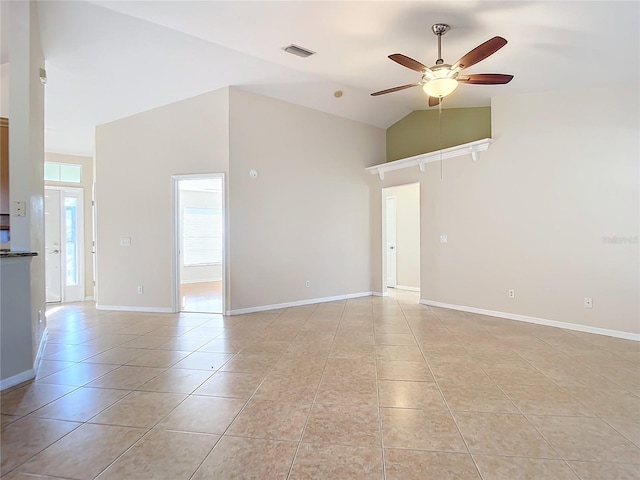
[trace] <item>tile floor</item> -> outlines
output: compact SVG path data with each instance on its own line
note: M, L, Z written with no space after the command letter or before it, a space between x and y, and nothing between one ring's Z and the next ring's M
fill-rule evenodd
M37 380L2 392L2 476L7 479L224 479L470 479L637 480L640 476L640 343L419 305L415 294L399 292L391 298L372 297L231 317L197 314L145 314L96 311L90 302L56 307L48 313L49 339Z

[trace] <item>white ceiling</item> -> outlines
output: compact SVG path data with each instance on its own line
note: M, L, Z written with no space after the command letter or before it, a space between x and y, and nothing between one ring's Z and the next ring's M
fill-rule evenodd
M429 27L440 21L451 25L451 29L443 38L443 58L450 64L482 42L498 34L510 42L492 56L469 68L465 73L508 73L516 76L510 84L499 86L463 85L446 99L445 108L489 105L491 96L602 86L603 95L590 101L606 101L606 93L620 85L640 85L640 3L636 1L361 1L148 1L40 1L39 8L41 35L49 80L46 86L46 147L48 151L92 155L94 126L229 85L385 128L412 111L427 108L425 96L419 87L373 98L371 92L420 80L420 75L389 60L386 55L400 52L431 66L437 57L437 42ZM282 48L292 42L318 53L306 60L283 52ZM340 99L332 95L337 89L345 93Z

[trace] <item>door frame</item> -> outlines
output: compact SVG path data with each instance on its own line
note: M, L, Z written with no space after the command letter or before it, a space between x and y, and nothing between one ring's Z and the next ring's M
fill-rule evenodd
M419 187L419 205L420 217L419 221L420 223L419 228L420 246L422 241L422 190L423 188L421 182L417 181L395 185L391 185L381 188L381 231L382 235L381 252L382 259L381 278L381 296L385 297L389 295L387 284L387 253L386 249L387 241L387 213L386 200L388 196L395 196L393 195L389 195L387 196L385 192L392 188L413 186L417 184ZM420 257L419 272L420 279L421 281L422 263L422 254ZM398 251L396 241L396 257Z
M395 288L397 284L397 197L393 195L384 196L385 208L385 222L384 226L385 230L385 237L386 241L384 246L386 254L386 275L384 279L385 288ZM395 224L394 228L395 234L394 245L393 250L394 248L393 256L395 256L395 271L393 274L393 286L389 285L390 270L389 259L389 240L388 236L389 230L389 204L391 199L393 199L394 217Z
M65 232L66 220L64 202L65 192L73 193L78 199L77 222L80 227L76 229L77 234L76 239L78 250L77 254L78 260L78 283L77 287L80 292L80 296L70 301L83 301L85 298L85 240L84 236L85 230L84 203L84 188L80 187L57 186L45 185L45 190L55 190L60 192L60 201L59 205L60 213L60 244L61 262L60 266L61 286L61 299L59 303L63 303L68 302L66 279L66 239Z
M173 313L181 313L180 296L180 288L181 284L180 271L180 201L179 182L182 180L194 180L217 179L221 179L222 189L221 196L223 220L222 265L222 289L221 293L222 301L222 314L226 313L227 271L227 251L226 247L227 241L228 224L226 202L226 177L225 173L211 173L207 174L183 174L171 176L172 200L172 217L171 221L172 241L172 265L171 278L172 284L171 307Z

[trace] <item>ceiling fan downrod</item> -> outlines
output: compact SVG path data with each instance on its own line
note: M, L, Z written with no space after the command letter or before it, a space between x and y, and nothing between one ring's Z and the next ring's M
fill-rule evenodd
M450 29L450 25L438 23L440 24L433 24L432 29L433 33L437 36L438 40L438 58L436 61L436 66L444 63L441 52L441 39L444 34Z

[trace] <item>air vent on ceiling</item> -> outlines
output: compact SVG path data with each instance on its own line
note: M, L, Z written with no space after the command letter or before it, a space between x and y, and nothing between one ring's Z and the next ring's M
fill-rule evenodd
M312 51L296 45L292 44L284 48L284 51L305 58L317 53Z

